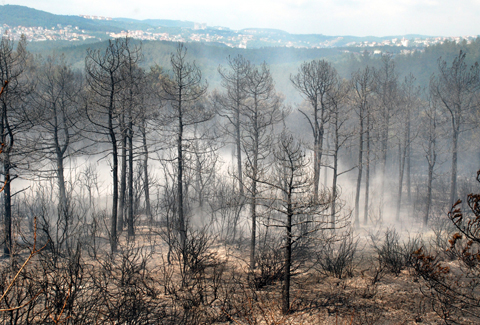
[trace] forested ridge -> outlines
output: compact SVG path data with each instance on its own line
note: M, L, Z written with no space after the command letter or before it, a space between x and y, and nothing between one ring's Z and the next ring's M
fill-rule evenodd
M378 55L372 55L375 49L381 50L394 56L400 78L412 73L416 76L417 84L424 87L429 83L430 76L436 71L439 57L450 63L460 50L467 54L466 61L470 65L480 60L480 45L478 39L470 44L452 42L426 47L424 51L417 51L411 54L401 54L402 48L389 47L367 48L364 56L355 52L358 48L334 48L312 49L299 48L271 47L256 49L242 49L202 43L188 43L189 55L201 69L204 76L214 88L219 86L220 78L217 72L218 66L227 64L227 58L242 55L255 64L260 64L265 61L269 64L277 86L288 98L294 98L296 103L301 100L289 82L289 75L295 73L302 62L317 59L326 59L334 65L342 78L349 79L354 71L367 65L374 66L380 61ZM65 53L66 61L76 69L83 69L85 51L89 48L104 48L109 41L80 45L71 45L71 42L48 41L44 42L34 42L29 44L32 53L44 56L50 55L51 48L55 48L55 52ZM170 54L176 46L176 42L160 41L142 41L144 59L140 64L145 70L156 64L168 67ZM139 44L140 41L131 39L133 43Z
M324 324L341 320L352 325L397 322L396 312L403 311L402 321L475 323L480 317L478 283L478 198L475 178L480 158L478 145L480 92L479 39L470 44L448 42L411 54L352 54L340 49L268 48L245 50L194 43L140 42L126 37L88 45L30 52L26 39L15 42L5 35L0 44L0 128L2 189L2 243L0 316L6 324L79 324L116 323L120 324L291 323L296 321ZM387 294L388 281L402 283L409 291Z

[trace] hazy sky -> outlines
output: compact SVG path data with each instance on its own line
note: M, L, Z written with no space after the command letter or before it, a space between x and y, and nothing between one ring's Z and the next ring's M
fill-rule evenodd
M141 19L165 19L186 20L205 23L210 26L223 26L235 29L252 27L281 29L293 33L312 33L329 35L382 36L409 34L452 36L480 35L480 0L461 0L457 1L447 0L239 0L234 2L213 0L66 0L0 0L0 4L15 4L27 6L57 14L66 14L73 15L82 14Z

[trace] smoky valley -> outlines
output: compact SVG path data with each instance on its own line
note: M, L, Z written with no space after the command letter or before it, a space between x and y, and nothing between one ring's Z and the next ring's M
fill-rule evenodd
M480 173L480 65L480 38L467 42L448 41L409 53L352 52L344 49L299 49L285 48L235 49L213 44L161 41L141 41L125 37L57 49L40 48L23 37L14 39L5 34L0 42L0 122L1 203L0 318L3 324L467 324L480 323Z

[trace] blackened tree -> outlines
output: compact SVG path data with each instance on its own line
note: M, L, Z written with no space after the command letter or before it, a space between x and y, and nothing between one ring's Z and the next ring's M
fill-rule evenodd
M451 138L452 142L451 149L451 165L450 194L449 201L451 205L456 201L457 195L457 178L458 152L459 148L458 144L460 134L466 131L469 122L472 121L473 113L478 107L478 93L480 85L480 67L477 62L473 66L468 67L466 61L466 54L460 51L459 55L455 58L449 67L445 61L439 58L438 65L438 74L432 78L430 84L431 94L437 98L441 105L450 117L451 127Z
M185 181L184 173L186 168L185 153L188 141L186 134L194 126L209 120L213 117L213 110L209 109L206 105L200 105L200 100L206 93L208 85L202 79L202 73L195 63L190 63L187 58L187 50L182 43L179 43L176 52L172 53L170 58L171 70L170 78L163 79L162 86L164 99L169 102L172 108L168 117L172 122L175 135L176 155L175 159L176 163L176 217L175 227L179 237L180 250L184 258L187 258L186 246L187 240L187 222L184 209L185 205L184 189ZM187 261L183 260L186 266Z
M27 79L28 63L28 53L26 49L27 42L25 38L21 39L14 49L14 41L5 36L0 40L0 81L3 86L3 92L0 98L0 133L1 153L0 158L3 166L3 170L4 222L5 240L4 249L4 253L9 256L12 252L12 201L11 183L17 176L13 173L15 169L19 168L21 161L22 154L26 152L27 148L32 147L21 143L22 139L20 136L25 133L26 129L32 127L35 116L28 111L27 100L32 88Z
M71 241L71 230L72 216L69 198L67 194L65 175L65 160L79 149L73 147L81 139L79 130L82 126L82 115L79 106L81 105L82 75L73 71L65 62L64 57L49 56L37 70L37 85L33 101L38 111L41 123L36 124L40 135L37 141L42 147L38 148L53 165L58 188L58 215L56 244L65 248L69 249L69 241Z
M306 62L301 65L297 74L290 76L291 81L296 89L305 96L312 109L311 116L304 112L300 111L308 120L312 130L313 136L313 146L314 158L313 162L314 168L314 189L315 197L318 197L319 190L320 172L323 149L325 130L329 117L328 113L330 105L328 93L332 91L338 79L338 74L334 67L328 62L324 60L314 60L310 62Z
M113 185L112 206L110 233L110 244L112 253L117 250L117 244L118 240L117 235L118 197L119 193L118 186L118 133L119 125L118 120L121 96L120 95L125 85L125 79L122 73L122 69L126 61L126 48L129 42L128 38L122 39L109 40L107 47L103 53L101 50L87 50L87 55L85 59L86 78L87 88L89 91L86 109L86 114L90 122L96 128L95 132L99 134L107 137L112 147L111 151L112 157L112 181Z

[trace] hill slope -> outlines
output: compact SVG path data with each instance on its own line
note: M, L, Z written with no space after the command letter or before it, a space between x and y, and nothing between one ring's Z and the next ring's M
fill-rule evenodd
M103 22L86 19L78 16L58 15L53 14L43 11L23 6L15 5L4 5L0 7L0 24L6 24L10 26L39 27L44 27L48 28L57 27L57 24L77 26L81 29L98 32L105 32L109 31L113 32L117 32L121 31L121 28L113 26L107 23Z

